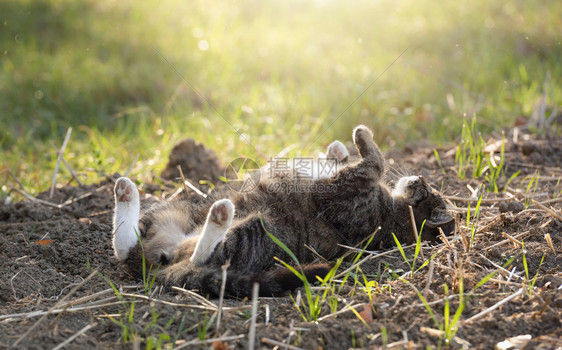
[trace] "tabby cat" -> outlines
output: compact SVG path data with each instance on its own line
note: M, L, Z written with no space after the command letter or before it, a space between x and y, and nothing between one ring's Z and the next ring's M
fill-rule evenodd
M139 192L129 178L119 178L115 185L114 248L117 259L123 261L134 274L141 275L143 253L148 265L161 265L159 276L165 285L175 285L197 290L203 294L218 295L222 279L221 266L229 263L226 292L230 296L242 297L250 295L254 281L260 283L260 296L280 295L301 285L301 281L287 269L275 265L275 257L292 264L291 257L267 235L266 230L283 242L298 258L308 279L314 281L316 276L324 276L331 268L325 264L310 264L316 257L307 245L329 261L341 256L345 250L337 244L355 246L378 229L368 249L388 249L395 245L391 232L404 244L413 243L414 237L408 206L412 206L418 231L425 220L422 239L435 240L440 226L447 235L454 227L453 217L449 215L441 198L420 175L401 178L392 191L380 181L385 168L383 155L373 140L371 131L364 126L358 126L353 133L353 140L360 155L360 161L342 168L332 177L316 179L294 178L261 181L252 192L238 193L226 187L212 192L205 200L196 204L183 200L159 203L140 214Z

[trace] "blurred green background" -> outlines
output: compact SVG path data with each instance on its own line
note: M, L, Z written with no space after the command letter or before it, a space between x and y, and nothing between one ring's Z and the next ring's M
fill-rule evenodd
M131 176L147 180L161 169L174 142L190 136L216 151L224 163L239 155L251 156L261 163L291 145L291 155L312 155L336 138L347 142L353 127L361 122L371 127L380 146L387 148L422 139L434 144L458 141L463 119L477 116L481 130L488 132L506 130L531 118L542 98L548 115L562 104L562 1L497 1L443 2L412 0L348 1L209 1L56 0L4 0L0 2L1 42L0 106L2 175L5 183L11 182L7 169L11 169L30 193L47 190L57 158L50 143L60 146L69 125L74 129L64 157L88 181L95 181L100 175L93 170L124 173L138 153L139 157ZM64 168L59 177L71 179Z

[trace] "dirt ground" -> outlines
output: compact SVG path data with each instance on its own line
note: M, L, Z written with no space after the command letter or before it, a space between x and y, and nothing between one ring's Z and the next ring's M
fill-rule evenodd
M343 312L331 317L329 307L324 305L318 322L304 322L290 297L259 299L256 332L256 348L276 348L274 341L291 345L290 349L402 348L411 349L448 347L457 348L492 349L507 338L529 335L525 349L562 349L562 222L560 218L562 203L562 140L527 136L506 145L506 177L498 182L504 186L508 177L517 171L521 172L504 192L485 194L473 245L465 227L468 203L473 213L477 202L470 201L471 189L476 189L482 180L457 178L453 149L439 149L441 168L431 146L418 144L387 153L387 161L396 171L423 175L458 208L457 234L446 243L422 248L425 259L435 254L433 262L402 281L397 278L410 269L397 250L381 257L374 251L360 267L372 282L369 294L364 287L348 283L339 293L337 309ZM158 344L189 348L248 349L251 324L251 301L226 299L219 330L216 321L217 300L206 301L180 291L162 292L157 283L147 294L142 282L129 277L113 257L111 238L113 200L111 176L97 185L58 188L52 199L45 192L37 198L62 206L54 207L39 201L24 200L0 205L0 331L0 348L45 349L67 342L65 348L149 348ZM447 285L451 319L459 305L460 275L466 303L453 340L446 344L438 327L445 322ZM140 186L143 200L152 201L174 192L180 186L156 181ZM508 239L504 233L524 243L529 279L537 276L533 289L526 278L522 247ZM427 299L438 323L433 320L414 287ZM499 272L478 289L473 287L493 270ZM550 213L530 201L538 201L556 213ZM349 309L346 305L354 306L365 322ZM352 264L347 260L341 267L342 271ZM121 290L120 296L112 289L112 285ZM488 309L502 301L502 305L492 310ZM411 257L414 251L410 248L405 251ZM545 237L548 233L551 239L551 247ZM536 173L535 182L527 186Z

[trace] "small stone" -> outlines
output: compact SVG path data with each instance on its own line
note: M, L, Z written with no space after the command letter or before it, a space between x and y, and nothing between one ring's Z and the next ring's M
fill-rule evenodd
M83 224L88 225L92 223L92 222L89 218L83 217L78 220L78 221Z
M496 344L495 349L498 350L502 350L521 349L532 339L532 335L520 335L518 336L509 338L503 341Z
M522 211L525 210L525 206L522 202L518 201L513 201L509 202L501 202L499 206L500 213L504 213L509 212L517 213Z
M557 315L552 312L543 312L541 316L541 321L546 324L547 323L553 323L557 322L558 318Z

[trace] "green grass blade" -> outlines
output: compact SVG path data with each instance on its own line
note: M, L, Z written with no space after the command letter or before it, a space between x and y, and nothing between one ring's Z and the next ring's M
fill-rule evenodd
M461 316L465 306L464 289L464 284L462 274L459 278L459 306L451 322L452 327L454 327L457 323L459 321L460 317Z
M321 283L321 285L328 285L335 275L341 265L341 264L343 260L341 257L340 259L336 260L336 262L332 268L324 278L321 278L317 276L317 278Z
M493 277L498 273L498 270L494 270L496 271L493 271L483 278L473 287L472 291L474 291L478 288L486 283Z
M539 274L540 269L543 263L545 257L544 253L539 264L539 266L535 275L533 278L531 284L530 282L529 290L532 291L532 289L533 289Z
M433 320L436 327L439 328L439 323L431 307L425 298L413 284L408 281L404 279L400 279L404 282L414 289L414 290L424 305L424 306L432 319Z
M349 308L356 316L365 326L368 326L367 322L362 318L357 310L352 306L349 307Z
M408 265L411 269L412 266L409 262L401 245L399 241L394 233L392 233L393 237L398 248L404 260Z
M366 250L369 246L377 233L381 228L382 227L377 227L377 229L372 233L367 241L362 248L364 250ZM357 263L362 256L364 252L365 251L361 251L359 252L358 252L354 259L352 263L353 264Z
M418 234L417 241L416 239L416 244L415 248L413 261L411 267L411 271L412 275L414 274L415 266L416 261L421 248L421 240L423 229L426 221L425 219L422 223L421 228Z
M299 261L292 251L282 242L265 228L265 225L262 218L261 213L259 213L259 218L262 226L267 235L280 247L295 261L296 264L300 266L300 262Z
M483 198L483 193L479 198L474 212L475 214L475 218L473 222L472 221L471 231L471 235L470 246L472 246L474 241L474 239L477 229L479 219L481 202Z
M275 260L281 263L284 267L288 269L303 281L305 281L306 280L306 276L302 273L298 271L292 266L282 260L277 257L274 257Z
M522 245L522 257L525 274L527 281L529 280L529 273L528 268L525 251L524 246L524 241L521 241Z
M478 288L486 283L493 277L498 273L498 270L494 270L496 271L493 271L483 278L472 288L472 292L473 292ZM516 257L514 256L510 258L502 267L505 268L511 264L515 259Z
M128 316L128 323L130 324L134 324L134 312L135 304L134 300L131 304Z
M507 189L510 184L516 177L520 175L520 171L518 171L514 173L507 181L505 186L504 187L504 191L507 190Z
M290 297L293 303L297 309L300 315L304 322L309 322L310 318L306 318L308 317L302 312L301 307L297 305L296 301L291 294Z
M120 301L124 301L124 299L121 293L120 292L110 280L104 275L98 272L99 276L101 276L109 285L119 299Z
M444 328L447 336L448 336L449 330L449 319L450 305L448 297L448 288L447 284L444 284L445 297L444 314Z
M428 259L421 264L419 268L417 268L415 272L417 272L429 264L435 257L439 252L434 253L429 259Z
M434 149L433 151L437 162L443 174L446 175L446 172L444 168L440 159L439 153L438 153L437 149Z

